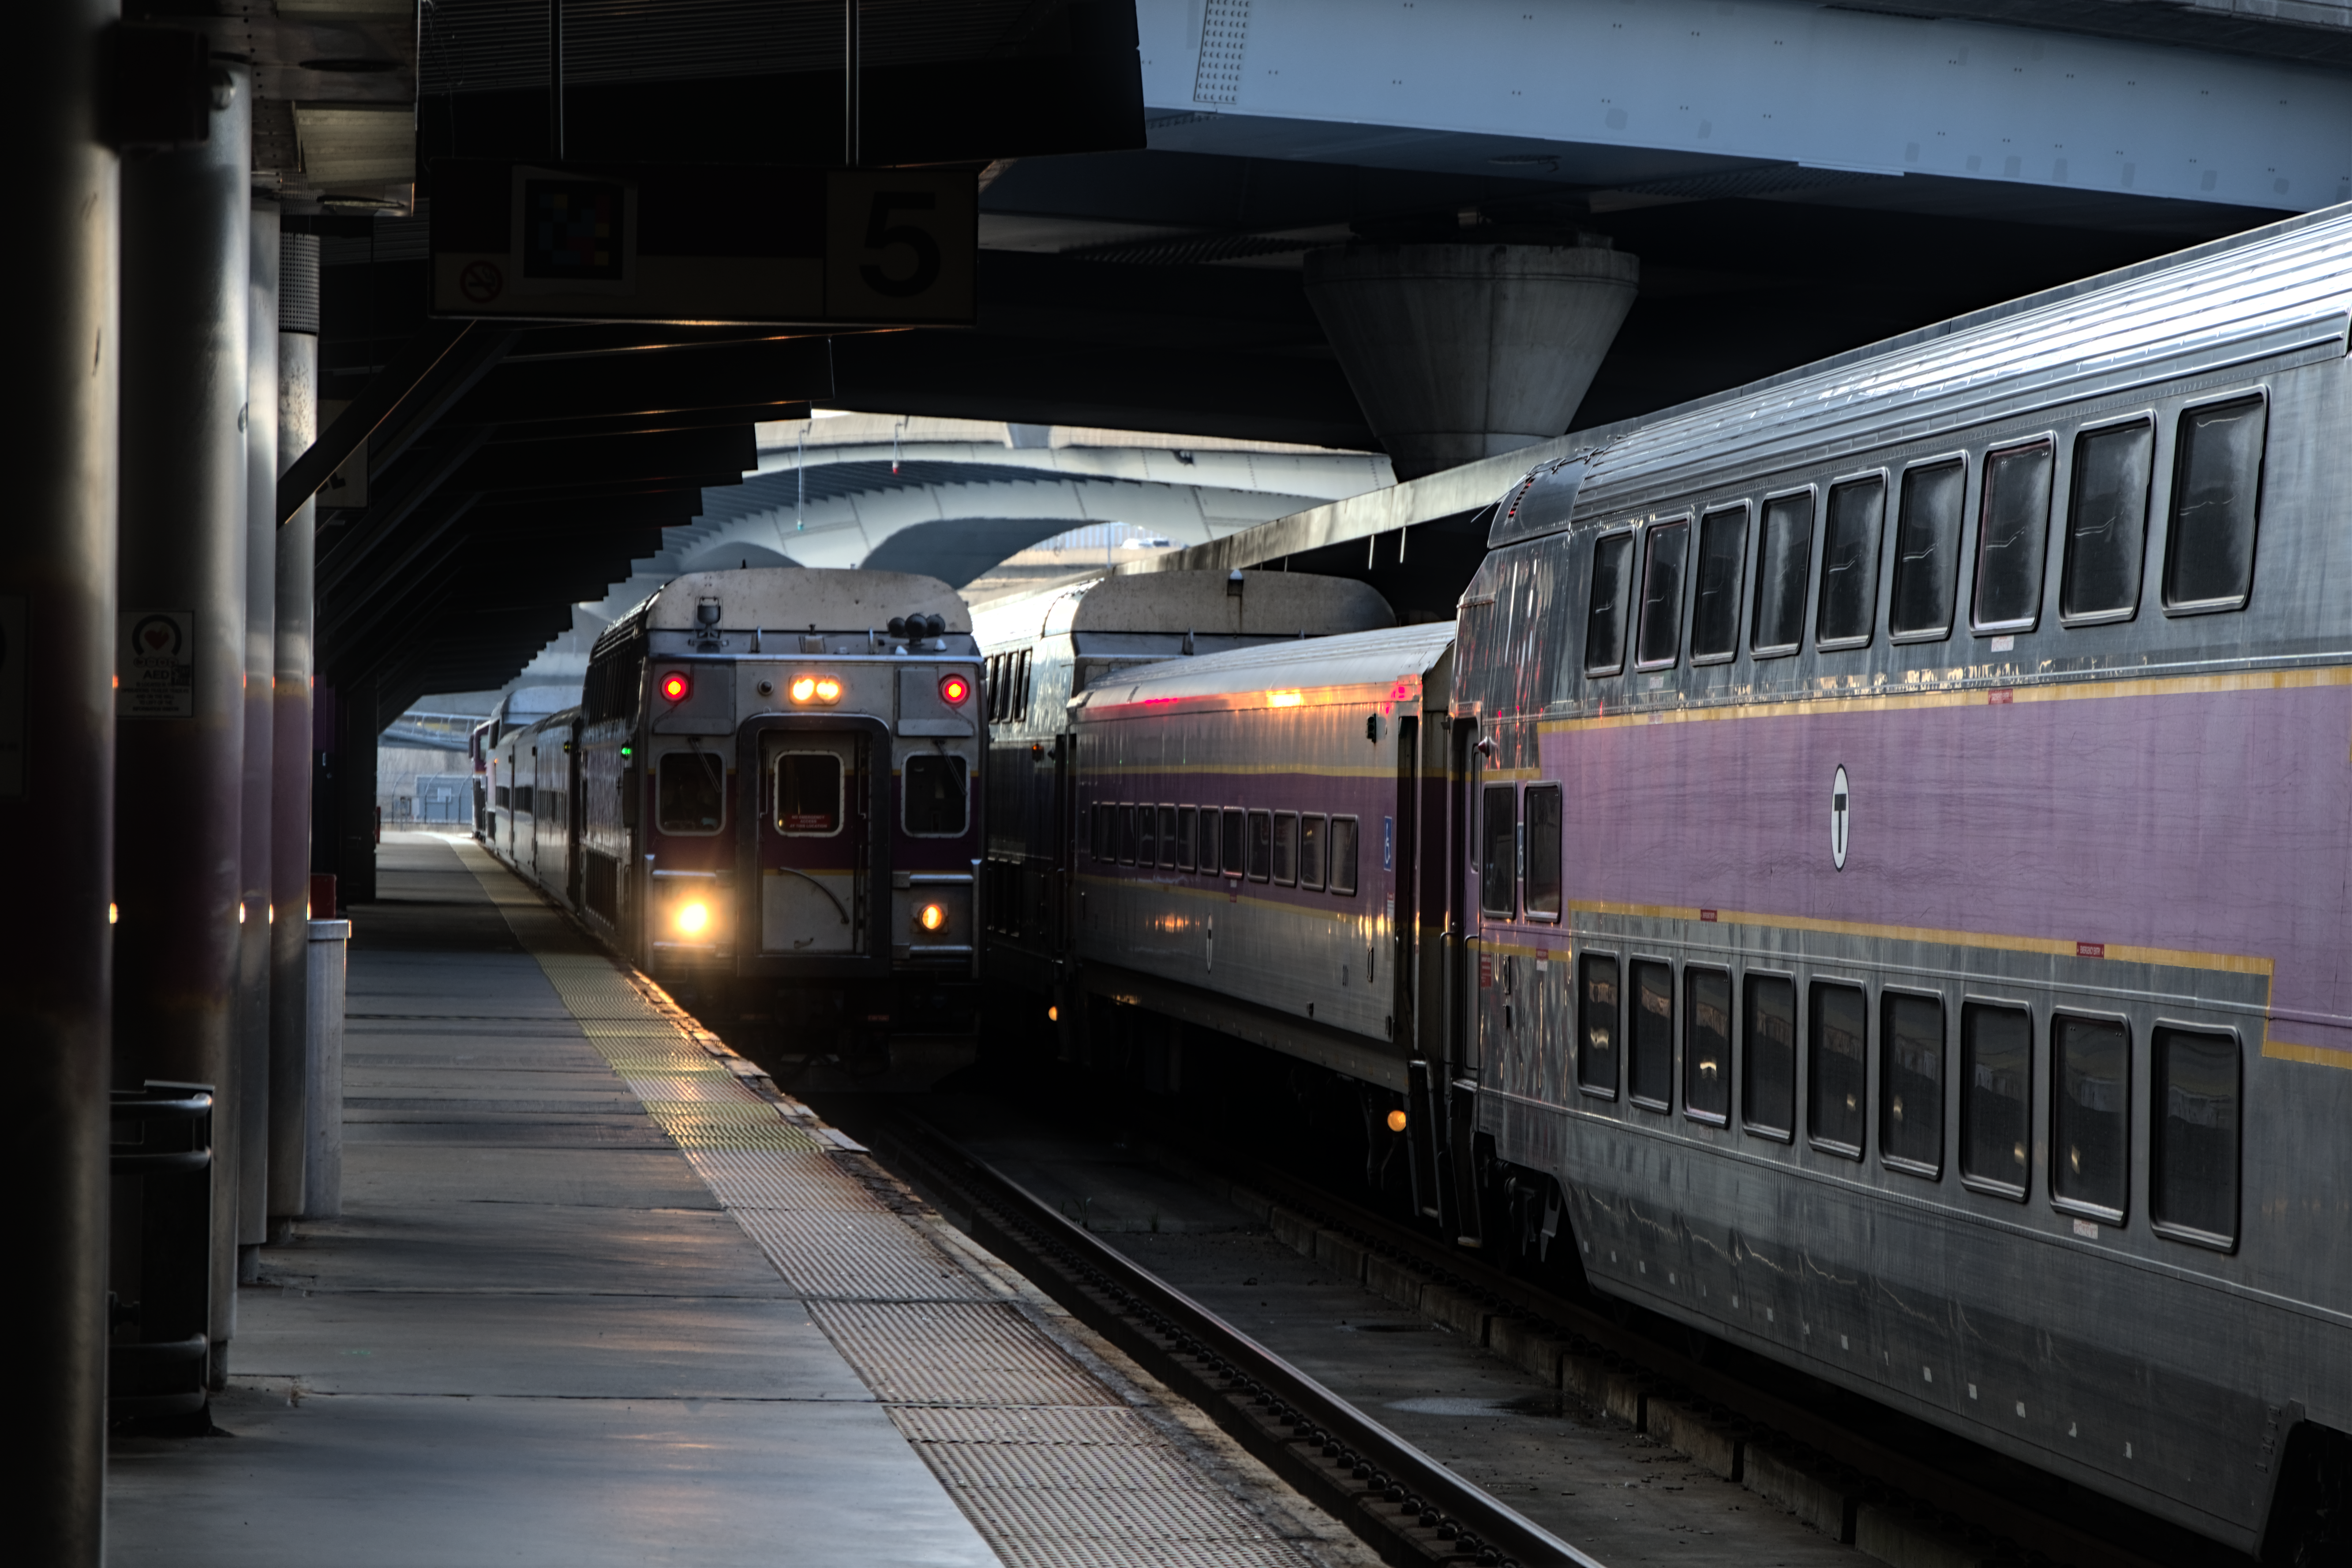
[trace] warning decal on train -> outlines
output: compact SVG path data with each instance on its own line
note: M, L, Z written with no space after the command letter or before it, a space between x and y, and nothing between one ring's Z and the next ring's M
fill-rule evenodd
M174 609L169 611L122 611L120 616L118 718L193 717L193 613Z

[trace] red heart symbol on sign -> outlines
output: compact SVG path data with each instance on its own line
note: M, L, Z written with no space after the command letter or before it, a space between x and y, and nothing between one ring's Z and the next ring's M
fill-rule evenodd
M149 629L145 634L145 639L151 649L162 649L169 639L170 634L168 628L157 626Z

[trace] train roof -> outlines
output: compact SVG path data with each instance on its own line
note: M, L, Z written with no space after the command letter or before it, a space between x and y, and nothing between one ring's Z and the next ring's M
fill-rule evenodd
M1244 696L1258 706L1271 689L1297 696L1297 707L1360 700L1363 688L1392 689L1401 682L1421 682L1452 646L1455 627L1449 622L1387 628L1357 634L1276 643L1193 658L1179 658L1122 670L1073 700L1073 708L1115 710L1128 705Z
M1361 582L1316 574L1242 571L1243 593L1230 593L1230 572L1191 570L1138 575L1107 575L992 603L977 615L982 642L992 645L1085 632L1261 636L1290 636L1303 630L1318 636L1360 632L1393 626L1393 612L1380 593Z
M2035 406L2284 354L2343 355L2352 300L2352 205L2327 209L1972 313L1656 415L1581 433L1591 446L1538 468L1502 500L1489 539L1497 547L1636 505L1668 481L1677 493L1802 463L1888 439L1957 428Z
M969 634L971 614L961 595L944 582L927 575L883 571L790 567L757 567L684 574L664 584L599 638L596 651L602 654L608 643L646 631L694 631L700 605L707 600L718 601L722 626L731 630L797 631L813 626L821 632L859 632L884 627L892 617L935 615L944 619L948 634Z

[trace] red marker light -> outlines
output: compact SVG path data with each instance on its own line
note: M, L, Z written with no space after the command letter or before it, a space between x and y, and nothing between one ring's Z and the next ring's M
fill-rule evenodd
M688 674L682 671L675 671L664 676L659 686L660 694L666 700L675 703L684 700L691 692L691 680Z
M941 698L951 706L960 706L966 701L971 694L971 684L965 677L958 674L950 674L942 679L940 688Z

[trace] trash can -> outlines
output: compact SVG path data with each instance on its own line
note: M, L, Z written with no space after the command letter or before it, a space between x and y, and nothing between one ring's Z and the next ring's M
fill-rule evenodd
M110 1109L110 1227L108 1279L108 1413L110 1420L188 1416L207 1408L212 1237L212 1086L149 1080L142 1089L112 1091Z
M346 920L311 920L309 924L308 1011L306 1025L307 1090L303 1217L317 1219L340 1216L342 1140L342 1057L346 982L346 958L351 922Z

